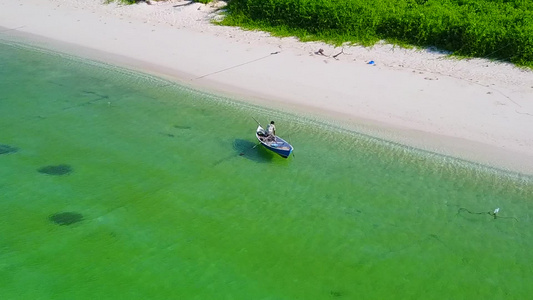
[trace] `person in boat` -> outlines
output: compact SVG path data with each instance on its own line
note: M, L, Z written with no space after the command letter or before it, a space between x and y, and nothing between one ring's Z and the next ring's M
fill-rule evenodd
M271 121L269 125L267 127L267 138L274 141L275 140L276 130L274 121Z

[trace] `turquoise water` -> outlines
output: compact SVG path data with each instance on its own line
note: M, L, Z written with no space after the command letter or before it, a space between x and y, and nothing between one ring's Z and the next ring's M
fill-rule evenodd
M3 299L407 299L527 299L533 292L533 288L532 179L396 145L297 116L243 104L182 87L145 75L6 42L0 44L0 145L0 289ZM253 116L265 123L275 118L280 136L290 139L295 148L294 156L286 160L255 145ZM70 174L52 175L38 171L45 166L70 166ZM52 216L67 212L79 214L84 218L63 225ZM487 213L499 207L500 211L496 219Z

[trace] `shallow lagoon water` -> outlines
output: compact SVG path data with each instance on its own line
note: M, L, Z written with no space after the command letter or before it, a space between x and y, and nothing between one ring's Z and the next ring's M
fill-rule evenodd
M531 178L409 148L283 112L268 110L185 88L157 78L8 42L0 44L0 143L5 151L0 152L0 288L4 299L335 299L526 299L532 294L533 262L532 205L533 186ZM254 117L265 123L275 118L279 134L292 141L296 155L286 160L256 146ZM57 173L39 172L53 166ZM497 219L488 213L499 207Z

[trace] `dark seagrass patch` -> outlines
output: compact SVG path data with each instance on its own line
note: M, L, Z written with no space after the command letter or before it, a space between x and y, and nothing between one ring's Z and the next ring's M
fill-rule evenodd
M74 224L82 221L83 219L83 215L79 213L73 212L62 212L51 215L49 218L49 220L57 225L64 226L66 226Z
M18 151L18 148L9 145L1 144L0 145L0 155L6 154L15 153Z
M49 175L53 175L57 176L64 175L71 173L73 170L71 166L69 165L62 164L60 165L54 165L56 166L51 165L45 166L39 169L38 168L38 172Z

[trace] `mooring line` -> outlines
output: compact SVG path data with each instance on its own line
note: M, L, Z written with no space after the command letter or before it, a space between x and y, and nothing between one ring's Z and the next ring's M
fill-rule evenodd
M495 219L500 218L513 219L518 222L518 219L514 217L506 216L502 216L498 215L499 211L499 208L495 209L492 213L491 211L487 212L473 212L464 207L460 207L458 210L457 215L461 213L461 211L465 211L470 214L484 215L487 214L491 216Z
M275 51L277 52L273 52L266 56L259 58L243 63L230 67L220 70L210 73L200 76L194 79L199 79L212 75L226 71L232 69L245 65L261 60L269 57L273 55L278 54L281 52L279 51Z

